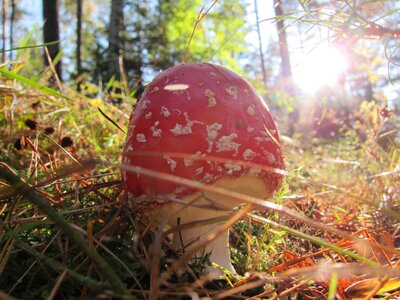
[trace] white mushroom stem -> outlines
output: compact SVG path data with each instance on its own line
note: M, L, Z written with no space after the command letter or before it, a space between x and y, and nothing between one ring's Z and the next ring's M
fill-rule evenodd
M228 239L229 235L228 229L221 232L221 226L225 223L221 222L205 222L223 216L227 216L230 210L242 203L236 199L206 191L185 198L185 204L181 204L175 203L169 206L167 205L163 210L164 217L169 217L168 223L172 226L188 224L189 223L198 223L188 228L186 228L178 233L174 234L173 241L173 247L177 250L191 251L191 247L199 240L204 240L205 247L200 251L197 252L196 257L200 257L206 253L210 253L210 261L234 273L237 273L231 263ZM228 190L259 198L265 198L268 194L266 186L263 180L257 177L247 175L237 178L224 178L219 180L214 183L215 186ZM220 275L221 273L216 269L210 266L206 269L210 275Z
M236 273L231 263L228 239L229 232L226 228L222 233L220 231L215 239L213 235L217 232L222 224L220 223L216 223L204 225L207 221L217 217L225 216L228 212L219 210L215 210L200 208L192 206L188 206L176 215L175 225L170 223L171 226L177 225L177 220L181 224L185 224L198 221L198 224L174 234L172 245L174 249L180 252L184 251L185 253L200 243L206 246L204 248L196 253L193 259L201 259L205 255L210 254L210 261L234 273ZM208 265L207 269L208 273L215 273L217 270Z

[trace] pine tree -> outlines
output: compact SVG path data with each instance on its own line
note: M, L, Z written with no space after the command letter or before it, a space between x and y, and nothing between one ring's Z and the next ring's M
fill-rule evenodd
M49 54L49 58L45 52L44 61L47 66L54 62L57 57L60 53L60 34L59 30L58 9L58 0L43 0L42 4L44 25L43 26L43 35L44 43L54 43L54 44L47 46ZM60 58L55 64L56 75L61 82L62 80L62 64Z

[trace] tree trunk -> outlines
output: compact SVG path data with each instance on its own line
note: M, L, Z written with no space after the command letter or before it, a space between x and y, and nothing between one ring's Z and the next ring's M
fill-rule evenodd
M10 29L9 27L10 32L9 37L9 45L10 49L12 49L14 44L13 38L14 26L15 21L16 5L15 0L12 0L11 3L11 8L10 25ZM13 51L11 51L9 55L9 59L12 60L13 58Z
M77 0L77 22L76 33L77 37L76 52L77 75L78 78L77 89L79 92L81 89L80 82L79 78L82 73L82 60L81 56L82 52L82 10L83 0Z
M3 30L2 39L2 44L3 42L2 49L2 62L4 65L6 58L6 54L5 49L6 51L7 30L7 16L8 4L8 0L3 0L2 11Z
M123 22L123 0L111 0L111 9L109 26L108 37L108 73L110 77L113 75L118 79L120 78L119 57L121 54L121 39L120 35L121 29Z
M54 61L60 51L60 36L59 32L58 9L58 5L57 0L43 0L43 22L44 20L43 33L44 43L48 43L58 41L58 43L48 46L49 55L49 59L46 54L44 60L46 65L49 66L50 64L49 60ZM61 82L62 80L62 65L60 59L54 66L58 77Z
M275 16L278 20L276 23L278 34L279 46L281 61L281 70L280 75L283 80L290 79L292 77L292 73L289 53L286 33L284 29L284 21L282 17L284 16L284 11L282 5L281 0L274 0L274 4Z

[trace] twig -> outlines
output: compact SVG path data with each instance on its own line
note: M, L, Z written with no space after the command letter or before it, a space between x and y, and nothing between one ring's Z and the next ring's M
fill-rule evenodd
M125 134L126 134L126 131L125 131L113 120L108 116L99 108L98 109L99 111L102 115L104 117L109 121L121 131Z
M60 287L65 278L66 274L67 276L67 272L68 271L64 270L57 279L56 283L47 299L47 300L51 300L55 299L55 298Z
M49 52L48 47L44 47L46 56L49 64L49 66L53 74L56 81L58 87L61 92L62 90L62 85L58 74L55 68L54 64L52 60ZM59 61L58 63L60 63Z

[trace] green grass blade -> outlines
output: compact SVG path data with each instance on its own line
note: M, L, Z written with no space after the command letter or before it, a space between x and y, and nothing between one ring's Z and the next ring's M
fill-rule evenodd
M9 49L7 49L3 51L1 50L0 52L8 52L21 50L37 48L41 48L42 47L54 45L59 43L59 41L53 41L55 42L43 43L45 44L31 45L25 45L16 47Z
M331 277L329 285L328 300L333 300L335 299L335 295L338 284L338 276L337 272L333 272Z
M0 74L1 74L11 79L13 79L25 84L36 89L38 89L47 93L48 94L65 99L71 101L73 99L57 91L42 84L32 80L14 72L6 70L5 68L0 68Z
M253 220L257 220L262 223L269 224L284 230L293 235L298 237L309 241L317 245L324 247L341 254L346 255L356 260L371 266L377 266L377 263L368 259L349 250L347 250L341 247L328 242L320 238L312 236L289 227L275 222L257 215L249 214Z

